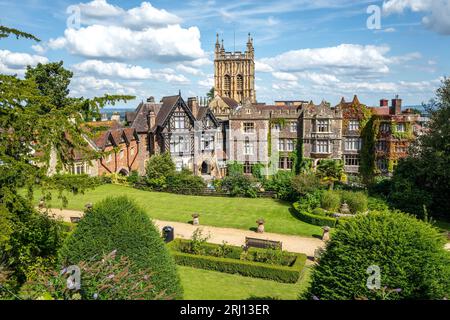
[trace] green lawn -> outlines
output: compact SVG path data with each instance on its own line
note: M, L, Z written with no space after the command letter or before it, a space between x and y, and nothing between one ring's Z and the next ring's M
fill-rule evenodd
M321 235L321 228L301 221L291 214L291 204L273 199L263 198L252 199L248 198L239 198L200 196L191 196L144 191L128 187L108 184L101 186L82 195L69 196L68 209L83 210L86 203L95 203L109 196L118 196L125 195L136 201L141 207L145 209L152 218L162 220L182 222L190 222L192 213L199 213L201 224L222 227L240 228L248 230L256 226L256 220L261 217L265 219L267 232L306 236ZM50 207L61 207L61 201L56 199L56 194L55 199L50 203ZM39 192L35 192L35 201L40 198Z
M286 300L293 300L298 299L299 295L308 285L310 278L310 268L306 266L303 276L297 283L293 284L279 283L274 281L259 279L237 275L205 270L182 266L178 266L178 268L184 290L184 299L189 300L239 300L268 298Z

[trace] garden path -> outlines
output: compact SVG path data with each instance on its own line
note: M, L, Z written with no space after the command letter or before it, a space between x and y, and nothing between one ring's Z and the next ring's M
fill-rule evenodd
M160 230L165 226L172 226L174 229L176 238L189 239L197 228L202 228L202 232L203 236L210 236L208 242L219 244L222 244L224 240L230 245L242 246L245 242L245 237L248 237L278 241L282 242L283 249L292 252L303 253L310 257L314 256L314 251L318 248L324 246L324 242L322 240L315 238L311 238L289 235L285 235L274 233L266 233L260 234L250 230L247 231L239 229L205 226L196 226L186 223L168 221L164 221L153 219L154 223ZM82 217L84 213L80 211L52 209L51 213L69 223L71 217Z
M249 231L238 229L207 226L196 226L186 223L168 221L164 221L153 219L154 222L160 230L165 226L172 226L174 229L176 238L190 239L195 230L199 227L203 229L203 235L210 235L208 242L220 244L224 241L231 245L242 246L245 242L245 237L250 237L278 241L282 241L284 249L291 252L303 253L311 257L313 256L316 249L324 246L324 242L322 240L315 238L309 238L297 236L272 233L259 234L249 230ZM82 217L84 213L80 211L52 209L52 213L61 218L65 221L70 222L70 217ZM446 250L450 250L450 242L445 245Z

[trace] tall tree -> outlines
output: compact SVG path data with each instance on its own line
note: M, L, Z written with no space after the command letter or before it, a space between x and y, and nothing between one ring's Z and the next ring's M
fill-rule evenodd
M329 160L321 160L318 165L316 169L317 176L322 179L322 181L328 184L331 191L334 187L334 183L341 180L344 176L344 166L341 160Z
M62 63L29 68L25 80L15 76L0 74L0 225L0 269L7 268L13 272L13 276L19 283L25 281L27 271L34 264L55 254L61 242L61 226L47 216L37 213L33 206L31 199L33 189L37 187L48 197L51 190L78 192L89 185L79 179L65 179L60 175L53 177L47 177L51 154L55 154L59 163L70 161L73 148L87 149L87 144L84 138L86 131L82 111L87 109L92 112L96 112L106 104L122 100L126 101L135 97L127 96L105 96L91 99L77 98L67 98L67 88L72 74L62 68ZM12 34L36 40L36 37L3 26L0 30L0 39ZM22 196L20 189L28 190L29 197Z
M393 174L393 189L390 196L392 202L401 209L420 216L424 213L423 205L427 206L431 214L435 216L445 216L450 220L450 214L448 209L450 205L450 104L450 78L445 78L436 93L436 99L433 100L425 107L430 116L430 120L426 133L418 138L413 145L409 157L400 161Z
M207 96L208 100L210 100L214 99L214 87L213 87L208 91Z
M25 75L25 79L31 79L36 83L41 95L44 96L50 97L52 105L62 108L67 102L69 91L69 87L73 73L63 67L63 61L45 64L40 63L35 67L28 66L27 71Z

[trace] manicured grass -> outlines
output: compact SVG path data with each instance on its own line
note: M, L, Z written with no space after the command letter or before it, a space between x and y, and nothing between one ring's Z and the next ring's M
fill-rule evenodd
M226 227L244 229L248 230L256 227L256 220L261 217L265 219L267 232L306 236L321 235L321 228L301 221L291 214L291 204L273 199L263 198L252 199L246 198L215 197L207 196L192 196L143 191L129 187L108 184L89 191L82 195L68 196L68 209L83 210L86 203L95 203L109 196L120 196L125 195L136 201L141 207L145 209L152 218L163 220L181 222L190 222L192 213L199 213L201 224L220 227ZM55 199L50 203L51 207L61 207L61 201L57 199L55 194ZM36 205L39 198L39 192L35 192Z
M288 284L267 280L259 279L224 273L181 266L178 266L178 268L184 290L184 299L189 300L232 300L259 299L267 299L296 300L301 292L306 289L310 279L310 267L304 268L304 273L298 282L294 284Z

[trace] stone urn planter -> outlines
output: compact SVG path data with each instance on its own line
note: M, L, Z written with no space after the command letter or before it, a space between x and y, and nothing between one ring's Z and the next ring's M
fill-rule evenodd
M348 204L344 202L341 206L340 210L339 210L341 214L348 215L346 214L351 214Z
M195 213L193 214L192 215L193 221L193 225L199 225L199 214Z
M264 223L265 223L264 219L260 218L262 219L258 219L256 222L258 226L257 229L257 233L264 233Z
M38 208L41 210L45 208L45 202L44 198L41 198L38 205Z
M323 241L328 241L330 239L329 230L330 232L330 227L326 226L325 226L321 229L323 229L323 233L322 238Z

